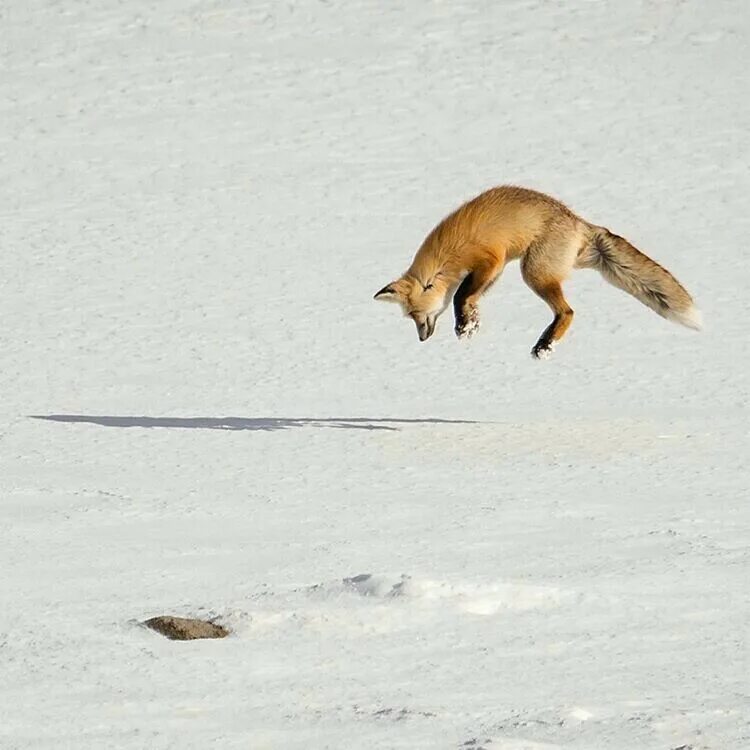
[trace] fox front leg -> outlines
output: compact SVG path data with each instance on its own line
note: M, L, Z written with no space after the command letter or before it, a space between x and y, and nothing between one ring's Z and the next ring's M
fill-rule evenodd
M455 324L455 333L459 340L472 337L479 329L480 321L478 307L474 304L468 303L469 291L473 283L473 273L469 273L461 283L454 296L453 300Z
M489 263L484 263L478 266L465 277L458 288L453 299L455 322L455 332L459 340L470 338L479 330L480 320L478 302L481 297L500 275L504 264L500 261L496 260Z

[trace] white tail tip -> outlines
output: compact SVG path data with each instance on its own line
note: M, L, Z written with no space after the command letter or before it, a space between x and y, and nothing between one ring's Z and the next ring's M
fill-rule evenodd
M696 330L701 330L703 326L703 320L701 312L693 305L685 311L681 312L671 312L669 317L676 322L686 327Z

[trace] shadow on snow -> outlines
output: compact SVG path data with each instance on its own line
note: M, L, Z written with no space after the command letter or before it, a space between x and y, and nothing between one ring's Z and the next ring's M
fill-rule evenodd
M31 415L32 419L68 423L86 423L108 427L131 428L163 428L264 431L271 431L302 427L328 427L346 429L375 430L399 430L399 425L442 424L479 424L470 420L457 420L433 418L416 419L398 419L353 417L349 418L291 418L257 417L249 418L227 417L210 418L204 417L158 417L136 416L109 416L53 414L49 415Z

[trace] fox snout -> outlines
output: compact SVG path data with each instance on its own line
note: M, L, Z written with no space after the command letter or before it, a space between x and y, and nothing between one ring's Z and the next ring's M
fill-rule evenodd
M430 338L434 332L436 324L436 316L429 316L422 322L416 319L415 319L419 340L423 342Z

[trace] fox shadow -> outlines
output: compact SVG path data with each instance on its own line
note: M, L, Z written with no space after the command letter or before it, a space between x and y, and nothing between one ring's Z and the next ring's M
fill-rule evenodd
M342 417L315 418L255 417L248 418L234 417L169 417L50 414L48 415L30 415L32 419L64 423L80 423L119 428L144 428L197 429L240 431L274 431L306 427L331 428L361 430L374 430L397 431L404 425L449 424L478 424L470 420L456 420L435 418L411 419L388 418Z

